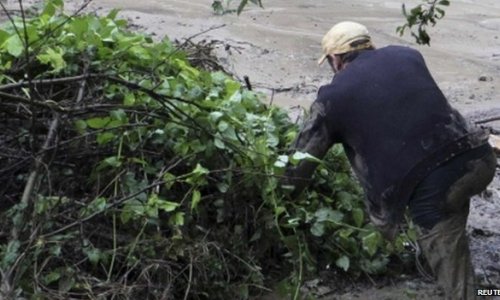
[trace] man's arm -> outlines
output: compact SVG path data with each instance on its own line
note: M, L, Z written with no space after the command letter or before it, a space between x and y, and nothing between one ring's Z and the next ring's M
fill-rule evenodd
M321 102L315 101L311 106L310 113L302 128L292 146L292 151L298 151L307 153L317 158L322 159L326 154L333 143L331 135L328 131L326 119L326 110L324 106ZM309 183L312 175L317 166L317 163L304 159L299 162L297 166L289 166L286 171L286 184L294 186L295 188L291 197L297 197Z

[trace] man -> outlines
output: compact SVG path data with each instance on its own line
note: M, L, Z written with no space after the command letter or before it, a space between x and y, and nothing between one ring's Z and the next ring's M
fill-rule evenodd
M294 144L295 149L322 158L334 143L342 143L351 165L365 192L365 202L372 221L387 238L394 238L407 206L419 232L419 243L431 268L445 292L447 299L473 299L475 294L474 277L465 229L469 208L470 197L484 190L493 178L497 160L487 141L487 134L478 128L471 128L460 114L451 107L433 79L420 53L407 47L393 46L375 49L367 29L363 25L352 22L342 22L332 27L322 40L323 55L318 64L328 61L335 75L331 83L320 88L317 98L311 107L310 115ZM295 195L304 188L316 167L314 162L302 161L295 167L290 167L287 171L289 183L295 186Z

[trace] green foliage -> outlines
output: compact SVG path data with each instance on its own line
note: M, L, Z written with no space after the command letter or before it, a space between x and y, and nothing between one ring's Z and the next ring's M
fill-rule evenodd
M259 6L262 8L263 7L262 2L261 0L240 0L237 9L234 9L230 8L233 1L231 0L225 0L227 1L219 0L214 0L212 3L212 7L215 13L219 15L223 15L223 14L236 12L238 15L242 13L243 9L247 6L249 2Z
M48 1L39 15L27 21L20 38L9 23L0 30L0 85L24 80L25 50L29 49L31 75L37 83L37 95L28 106L46 135L46 119L59 118L63 125L57 129L57 143L44 151L50 154L37 184L32 203L17 202L2 214L2 234L13 234L7 239L0 239L1 274L16 274L4 279L27 299L64 299L78 295L90 298L104 297L194 299L246 299L258 295L277 270L285 270L285 281L293 285L296 299L301 281L319 266L330 266L352 274L384 272L389 256L404 252L404 239L400 237L396 244L388 244L369 224L362 208L361 191L352 176L342 149L336 146L321 163L310 188L294 201L289 201L280 181L286 167L303 159L319 161L306 153L286 153L298 130L283 109L263 105L262 95L242 89L241 84L222 72L208 72L192 66L188 57L167 39L155 43L150 37L128 31L126 22L116 18L116 10L105 17L86 15L69 18L62 13L62 1ZM16 182L5 187L10 199L20 199L29 177L31 165L13 155L5 164L15 166L4 172ZM30 153L32 145L43 141L37 132L29 137L28 121L8 143L21 153ZM66 79L65 83L52 83L49 79ZM27 91L20 84L17 97ZM84 74L78 82L67 79ZM24 31L30 44L26 48Z
M403 3L402 8L402 12L406 19L406 23L404 25L397 27L397 32L402 36L407 28L418 44L423 44L430 45L431 38L427 32L428 25L435 26L438 20L442 19L446 15L443 7L451 5L449 0L422 0L424 3L418 5L408 11ZM412 28L417 27L416 31Z

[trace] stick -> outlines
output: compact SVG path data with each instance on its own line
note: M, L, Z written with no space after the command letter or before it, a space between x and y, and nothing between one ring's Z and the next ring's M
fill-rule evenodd
M51 100L47 100L43 102L39 101L31 100L27 98L20 96L14 95L7 93L1 92L0 90L0 97L2 98L6 98L10 100L19 102L25 104L32 105L37 107L41 107L54 110L54 111L61 112L67 112L67 109L61 106L56 102Z
M78 81L89 78L96 78L104 76L101 74L82 74L82 75L67 77L56 78L48 79L40 79L34 80L31 82L35 85L49 85L54 84L71 82ZM8 90L16 88L28 86L29 82L24 81L26 80L21 80L21 81L14 83L2 85L0 87L0 91Z

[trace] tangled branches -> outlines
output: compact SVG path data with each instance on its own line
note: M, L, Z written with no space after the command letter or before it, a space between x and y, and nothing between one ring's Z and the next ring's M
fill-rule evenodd
M50 0L39 15L31 19L15 20L0 33L0 177L4 184L0 188L0 295L4 298L27 297L57 299L79 298L168 299L247 299L268 290L265 279L284 280L298 299L300 285L308 270L314 270L320 260L334 262L337 269L355 274L362 272L375 273L383 271L391 256L402 251L403 239L390 247L368 223L362 209L359 187L351 177L342 150L335 148L319 168L311 189L294 202L287 201L286 191L279 183L287 162L294 163L309 156L300 153L288 154L286 150L297 134L297 129L284 110L264 105L258 94L242 88L240 83L220 71L215 60L199 61L210 54L211 43L190 48L190 41L176 47L167 39L156 43L149 37L127 31L126 22L116 18L116 10L104 17L81 15L68 17L62 13L62 0ZM209 72L192 66L190 61L213 71ZM15 24L24 24L21 31Z

